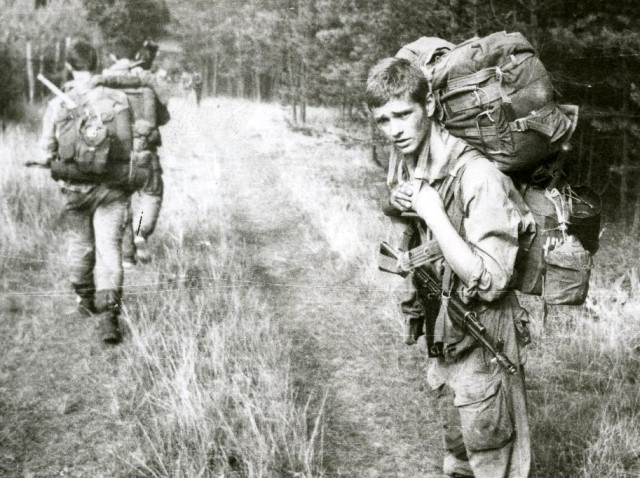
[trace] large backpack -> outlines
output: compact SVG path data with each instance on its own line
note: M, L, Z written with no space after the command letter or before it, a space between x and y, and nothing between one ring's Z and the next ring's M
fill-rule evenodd
M586 300L593 257L598 248L600 221L600 200L586 188L573 188L562 180L540 185L534 181L530 173L535 170L545 171L555 158L557 152L568 142L576 127L578 107L573 105L557 106L553 100L554 89L548 73L525 38L521 34L500 32L481 38L474 38L456 46L437 38L425 37L403 47L396 56L410 60L421 69L429 81L437 102L440 118L448 131L478 149L502 171L513 176L527 207L532 211L536 224L535 235L520 238L520 251L516 264L516 289L526 294L542 296L547 304L578 305ZM392 155L391 167L396 164Z
M54 121L57 133L59 161L52 162L52 174L55 179L77 181L90 180L94 183L110 182L116 174L118 174L129 164L133 141L132 130L132 115L127 97L123 92L100 86L92 89L70 89L65 93L75 104L76 108L71 108L63 102Z
M480 150L504 172L527 170L538 166L570 139L577 123L577 107L570 105L557 105L554 100L554 90L550 76L529 42L519 33L498 32L482 38L475 37L452 48L443 44L441 39L424 37L400 50L398 56L407 57L406 52L412 52L414 61L429 79L443 124L453 134Z

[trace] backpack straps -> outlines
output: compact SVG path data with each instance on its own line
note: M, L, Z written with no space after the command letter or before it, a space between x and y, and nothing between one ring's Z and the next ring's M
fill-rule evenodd
M456 343L463 339L464 333L458 329L454 329L451 321L448 315L449 300L454 290L456 279L455 273L445 258L441 287L442 293L440 307L435 321L434 330L434 338L433 342L442 354L443 348L438 344ZM458 233L463 235L463 227L464 213L461 198L456 194L460 184L461 177L464 172L468 157L456 170L445 193L443 200L446 210L452 224Z

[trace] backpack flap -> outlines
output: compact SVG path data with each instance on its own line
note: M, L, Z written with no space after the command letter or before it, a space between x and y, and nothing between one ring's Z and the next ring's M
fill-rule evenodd
M107 172L107 167L111 145L111 138L108 129L101 120L94 118L92 119L87 119L81 124L79 137L77 142L76 161L79 171L83 173L101 175Z

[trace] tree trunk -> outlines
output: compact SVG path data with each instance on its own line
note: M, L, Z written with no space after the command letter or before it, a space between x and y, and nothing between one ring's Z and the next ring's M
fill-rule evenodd
M245 81L243 73L243 67L242 58L238 56L237 65L237 95L239 98L243 98L245 93Z
M60 63L61 57L61 43L60 41L56 41L55 46L54 61L54 65L53 65L55 72L56 77L60 76L61 71L61 67Z
M38 74L43 75L44 73L44 53L41 49L38 60ZM38 97L41 98L44 96L43 91L44 93L43 86L42 84L38 89Z
M629 151L629 138L628 132L629 126L627 118L629 111L629 106L630 88L628 88L629 81L628 70L626 60L622 57L622 67L623 81L625 85L623 91L621 114L622 118L621 124L622 128L621 149L621 163L620 202L619 211L623 223L628 224L628 216L629 210L627 201L629 193L629 168L630 164Z
M260 74L259 72L254 70L254 95L255 101L260 102L261 102L262 99L261 94L261 85Z
M26 47L26 63L28 84L28 88L29 102L33 104L35 93L35 85L34 64L33 59L32 46L31 42L27 42Z
M67 65L67 54L69 50L71 42L71 37L66 37L65 41L65 45L63 55L63 64L62 78L61 80L63 84L67 81L68 73L66 65Z
M594 149L594 133L592 130L589 141L588 161L587 168L587 172L586 181L589 186L592 180Z
M634 238L640 231L640 179L636 179L635 199L632 228L631 233Z
M218 86L218 73L219 59L219 55L217 51L214 54L213 70L212 89L212 96L215 97L217 96Z
M298 121L297 108L297 92L296 81L293 68L290 51L287 56L287 68L289 76L289 92L291 100L292 110L292 120L295 125Z
M202 69L201 67L202 75L202 92L205 97L210 96L211 90L211 83L210 85L211 77L211 60L208 55L201 59Z
M306 66L303 60L300 64L301 70L300 78L301 84L301 120L304 125L306 122L307 96L307 81Z

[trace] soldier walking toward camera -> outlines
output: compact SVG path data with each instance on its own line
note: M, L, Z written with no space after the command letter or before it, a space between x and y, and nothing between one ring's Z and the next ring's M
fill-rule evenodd
M62 88L67 93L50 100L44 115L41 143L55 179L62 179L62 193L65 199L65 213L68 232L68 248L71 282L76 293L79 311L84 316L97 315L100 338L107 343L118 343L121 339L119 320L123 281L121 246L130 191L124 186L111 185L112 171L128 169L131 147L130 112L125 94L108 88L94 88L91 83L91 76L97 65L97 55L93 46L83 41L72 42L67 55L67 66L74 78Z
M385 211L390 216L416 216L412 221L439 277L443 293L441 298L423 297L424 308L420 312L425 320L429 361L428 381L443 422L445 447L444 471L448 476L486 478L529 476L530 464L529 430L524 387L523 348L529 341L526 311L521 307L511 286L520 232L532 226L533 218L520 203L521 199L512 182L479 152L448 133L436 119L436 103L422 72L405 59L391 58L380 61L370 72L367 83L366 100L375 122L399 153L396 176ZM452 324L448 303L455 293L480 320L499 352L515 365L509 374L475 339Z

